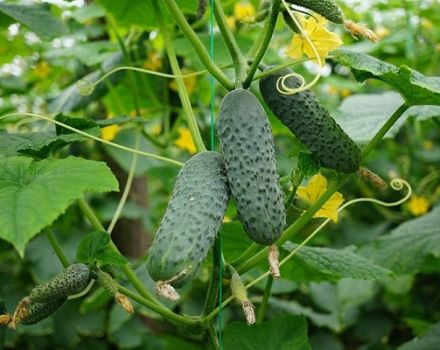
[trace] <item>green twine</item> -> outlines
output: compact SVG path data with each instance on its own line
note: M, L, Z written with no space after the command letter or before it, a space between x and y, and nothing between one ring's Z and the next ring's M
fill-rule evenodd
M217 319L219 349L222 350L222 311L221 307L222 301L222 274L223 270L222 251L222 237L220 232L217 240L219 253L218 258L219 271L218 276L219 280L218 287L218 299L219 311ZM215 102L215 83L214 76L210 74L210 147L211 151L215 151L215 120L214 116ZM210 21L209 32L210 38L209 47L209 51L211 59L214 59L214 0L210 0Z

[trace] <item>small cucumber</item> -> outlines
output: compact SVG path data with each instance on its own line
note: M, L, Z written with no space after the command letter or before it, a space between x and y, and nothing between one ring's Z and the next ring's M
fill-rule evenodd
M330 21L339 24L343 24L345 20L343 11L334 0L286 0L287 2L310 10L324 17Z
M168 281L174 287L180 287L193 278L199 266L205 258L214 241L223 219L229 198L229 191L225 174L223 159L219 153L208 151L195 155L186 162L180 171L174 189L173 194L149 252L147 263L147 268L151 277L156 281Z
M264 110L257 98L249 91L242 89L238 89L228 93L224 98L221 104L217 125L217 132L224 156L227 175L232 196L236 203L239 218L250 238L260 244L269 245L275 242L280 236L285 225L285 210L283 202L283 194L280 187L275 158L275 151L271 128Z
M327 110L321 105L313 93L309 90L291 95L284 95L277 91L277 83L278 79L293 72L287 68L260 79L260 91L264 100L270 109L278 119L292 131L297 137L311 152L316 161L321 165L345 173L350 173L358 170L361 162L361 151L354 142L341 128L331 116ZM300 86L300 80L293 76L286 79L286 85L291 88L295 88Z
M90 271L86 264L78 263L69 266L62 272L50 280L33 288L30 295L31 302L44 303L53 299L58 299L67 298L67 296L78 293L85 289L91 280Z
M19 323L26 325L30 325L35 324L51 315L56 311L64 304L67 299L67 297L62 298L58 298L54 297L54 298L48 300L44 302L31 302L28 307L28 314Z

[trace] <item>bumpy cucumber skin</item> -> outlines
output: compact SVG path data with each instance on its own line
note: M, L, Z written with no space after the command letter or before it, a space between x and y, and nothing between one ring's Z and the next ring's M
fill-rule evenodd
M223 219L229 198L229 191L222 157L218 152L206 151L198 154L189 159L180 170L174 189L173 194L149 252L147 263L147 268L151 277L156 281L167 281L178 275L186 269L186 273L170 283L177 288L182 286L191 280L213 244L215 238Z
M85 289L90 281L91 277L89 268L85 264L80 263L71 265L52 279L42 284L37 286L31 291L30 298L31 302L39 302L43 303L52 299L65 298L70 295L78 293Z
M330 21L339 24L343 24L345 20L343 12L336 2L333 0L287 0L287 2L313 11L324 17Z
M66 297L62 298L57 298L53 298L48 300L44 302L32 302L28 307L28 315L19 323L26 325L30 325L35 324L51 315L63 305L67 299Z
M280 186L276 165L274 144L270 125L264 110L257 98L248 90L238 89L228 93L224 98L221 104L217 125L217 132L224 156L227 175L232 196L236 203L239 218L250 238L260 244L269 245L275 242L280 236L285 226L286 219L283 196Z
M266 103L275 116L281 120L312 153L315 160L323 166L345 173L350 173L358 170L361 160L361 151L353 141L340 127L325 108L321 105L313 93L309 90L291 95L284 95L279 93L276 88L277 79L293 72L289 69L285 69L263 78L260 81L260 91ZM300 86L299 78L294 77L289 77L286 81L286 86L294 88Z

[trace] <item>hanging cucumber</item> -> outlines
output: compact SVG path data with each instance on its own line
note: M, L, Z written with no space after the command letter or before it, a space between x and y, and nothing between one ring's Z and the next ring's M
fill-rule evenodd
M30 325L35 324L51 315L56 311L64 304L68 297L58 298L54 297L54 298L48 300L44 302L31 302L27 307L27 315L23 317L20 321L20 323L26 325Z
M285 95L280 93L277 89L277 81L282 77L293 72L288 69L284 69L260 79L260 91L264 100L270 109L278 119L292 131L297 137L311 152L316 161L321 165L345 173L350 173L358 170L361 160L361 151L354 142L341 128L331 116L327 110L321 105L313 93L309 90L291 95ZM286 79L285 85L291 88L296 88L301 85L300 80L293 76Z
M43 303L49 300L66 298L70 295L78 293L85 289L91 280L90 271L86 264L78 263L69 266L62 272L50 280L33 288L29 297L32 302L41 302Z
M286 0L288 3L302 7L310 10L324 17L330 21L339 24L343 24L345 20L343 11L339 6L334 0L318 0L320 1L312 0Z
M149 252L147 267L150 275L157 283L156 288L159 294L172 299L177 299L178 295L172 287L181 287L193 278L199 266L205 258L213 242L222 222L229 198L229 191L225 174L223 160L220 153L208 151L195 155L186 162L180 171L174 189L173 194ZM172 294L167 296L167 291Z
M236 202L239 218L250 238L259 244L271 245L280 237L285 225L285 212L282 193L279 182L275 159L275 151L271 128L263 108L256 97L249 90L237 89L227 94L221 103L217 126L217 131L225 161L226 171L232 196Z

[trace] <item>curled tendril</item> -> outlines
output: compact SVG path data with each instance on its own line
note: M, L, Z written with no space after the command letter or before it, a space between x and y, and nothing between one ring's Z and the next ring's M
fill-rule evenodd
M92 94L94 90L96 85L90 82L85 79L81 79L76 82L76 87L77 87L80 94L84 96L88 96Z
M322 60L319 54L315 45L308 34L304 29L301 23L297 19L294 13L285 0L281 0L286 10L298 29L299 29L300 33L310 47L311 47L316 59L318 62L319 69L313 80L308 84L306 84L304 78L300 75L296 73L289 74L285 76L280 78L277 82L277 91L282 94L287 95L292 95L309 89L315 85L320 78L321 74ZM300 78L301 84L298 88L291 88L285 85L285 80L291 76L295 76Z
M390 202L386 202L382 201L372 198L360 198L349 201L343 205L338 209L338 213L353 204L363 202L369 202L383 206L387 207L391 207L400 205L405 202L411 197L412 193L412 189L410 185L405 179L396 178L390 181L390 186L393 190L398 191L406 189L407 191L406 195L398 201ZM327 219L319 225L307 238L293 249L284 259L280 261L279 265L280 267L288 261L326 226L331 219ZM271 271L267 271L256 279L249 283L245 288L249 288L268 276L269 276L270 272Z

